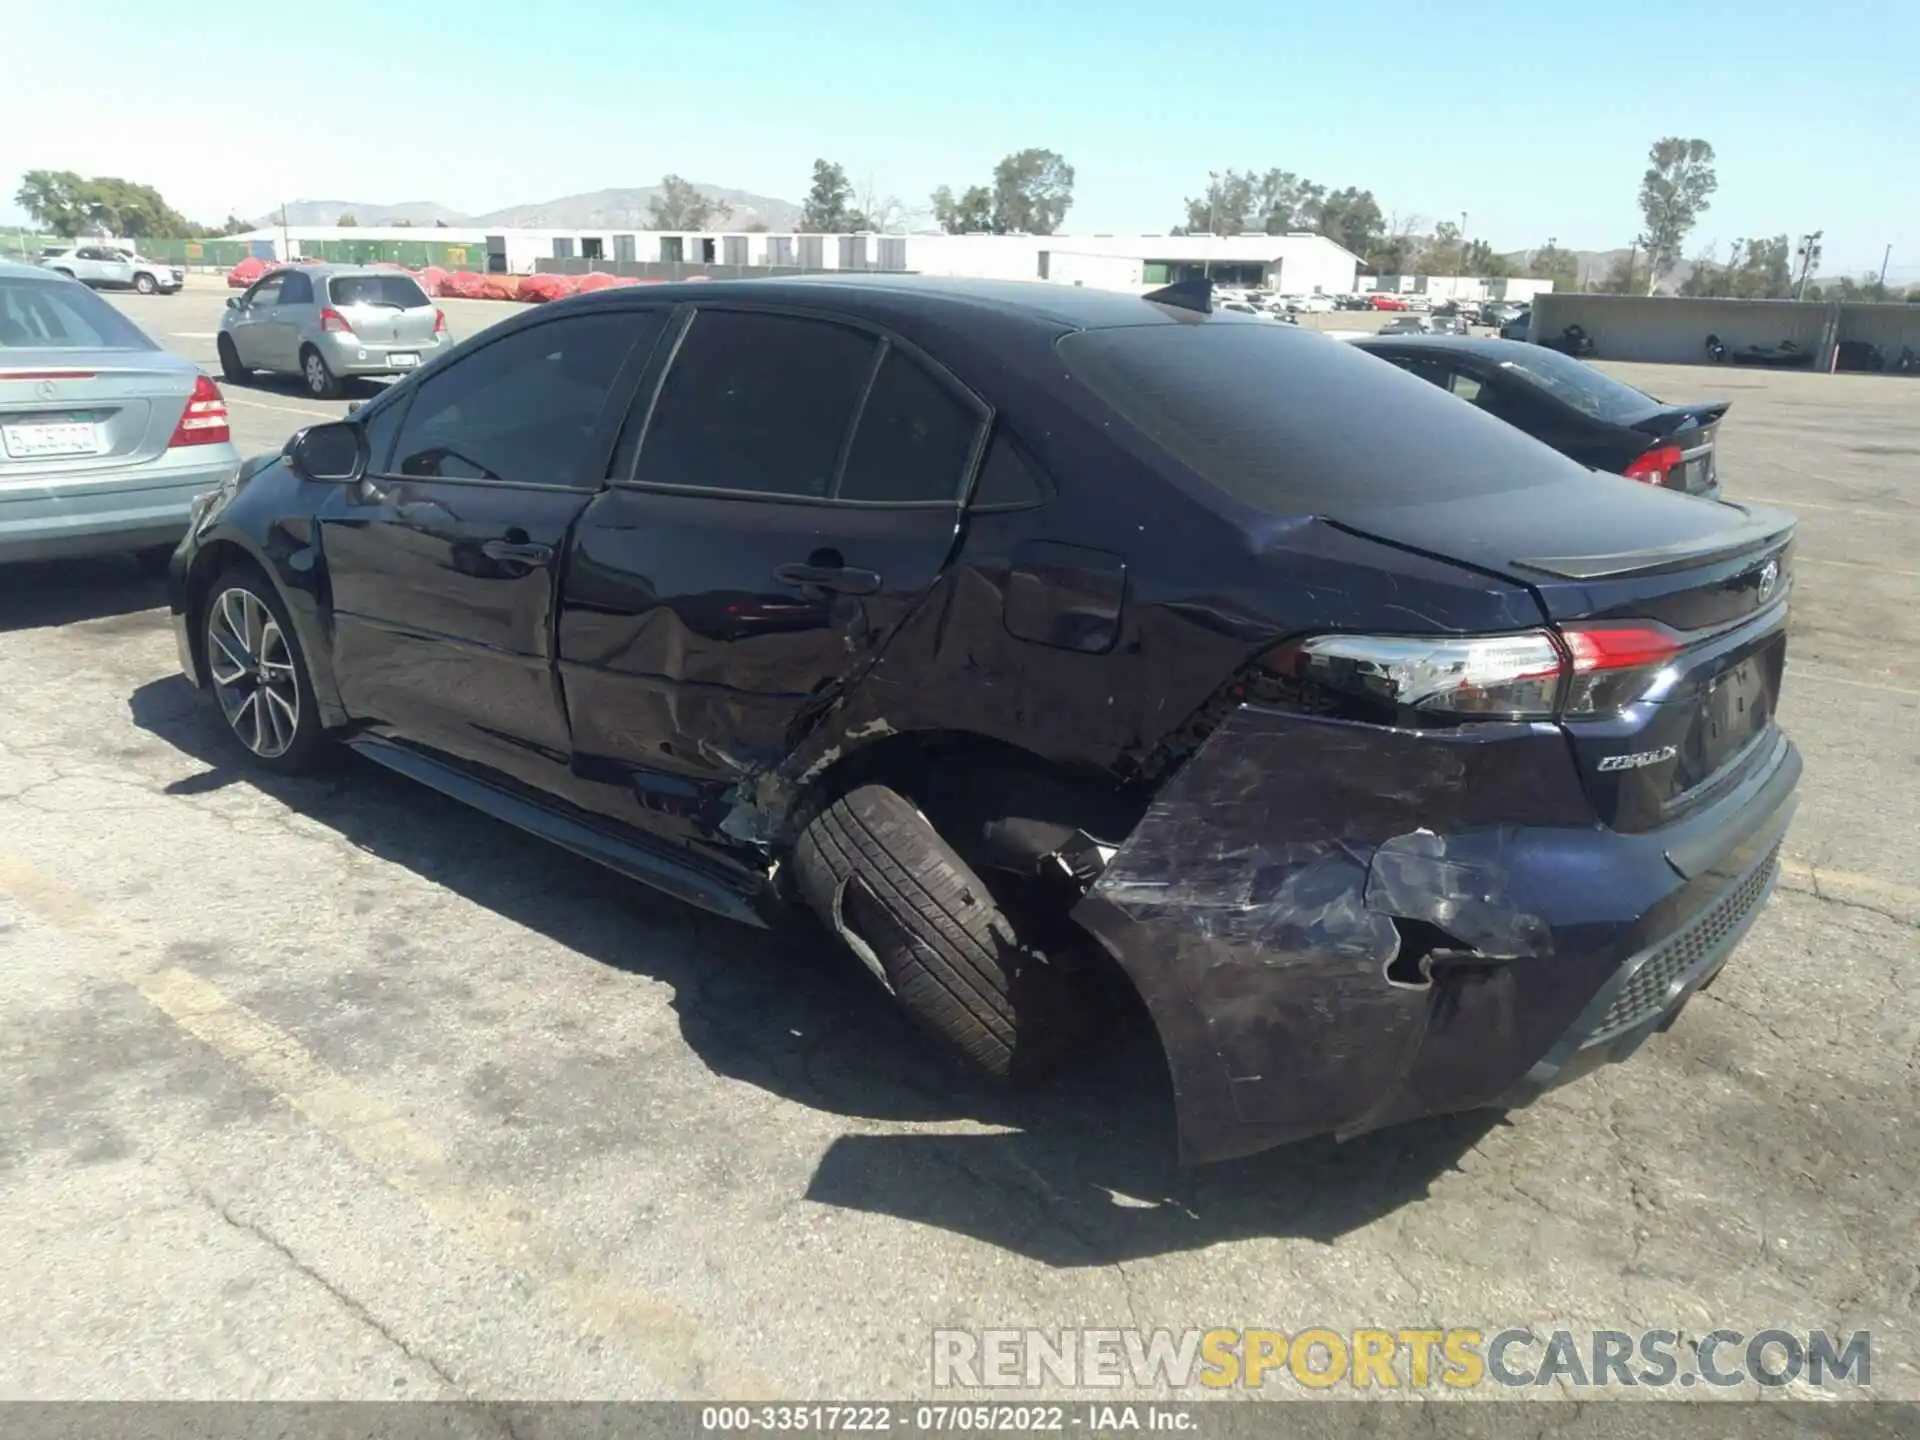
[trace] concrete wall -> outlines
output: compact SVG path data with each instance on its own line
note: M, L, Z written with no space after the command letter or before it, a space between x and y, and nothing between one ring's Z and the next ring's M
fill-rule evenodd
M1901 304L1844 304L1782 300L1702 299L1556 293L1538 296L1532 310L1532 338L1556 336L1569 324L1580 325L1594 342L1598 358L1659 363L1709 363L1704 340L1713 333L1733 351L1751 345L1778 346L1784 339L1818 353L1813 368L1826 370L1832 362L1832 347L1841 341L1862 340L1880 347L1890 365L1904 346L1920 351L1920 306Z
M1775 347L1786 339L1806 349L1818 349L1828 339L1829 307L1821 304L1762 300L1705 299L1555 293L1537 296L1532 308L1532 336L1535 340L1560 334L1568 325L1577 324L1589 334L1600 358L1658 363L1707 363L1705 337L1714 333L1732 350L1755 344Z

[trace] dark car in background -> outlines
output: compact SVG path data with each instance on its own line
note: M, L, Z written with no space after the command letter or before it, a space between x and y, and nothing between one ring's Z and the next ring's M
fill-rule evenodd
M1792 518L1615 484L1376 358L1268 319L1213 311L1201 284L1138 297L1048 285L862 276L669 285L583 296L504 321L338 422L309 427L200 505L169 574L180 661L235 744L273 771L312 764L330 740L699 906L762 926L809 908L919 1023L990 1076L1027 1079L1062 1061L1093 1022L1101 976L1135 988L1166 1051L1187 1161L1472 1107L1512 1104L1639 1045L1716 973L1772 888L1800 761L1775 721L1791 585Z
M1559 351L1513 341L1446 336L1389 336L1353 338L1351 344L1449 391L1585 465L1663 488L1714 499L1720 494L1715 443L1719 424L1732 402L1668 404Z

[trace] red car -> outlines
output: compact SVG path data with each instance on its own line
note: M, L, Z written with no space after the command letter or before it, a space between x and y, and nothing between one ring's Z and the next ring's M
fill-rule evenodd
M1371 308L1377 311L1404 311L1409 309L1408 303L1398 296L1384 293L1376 293L1370 297Z

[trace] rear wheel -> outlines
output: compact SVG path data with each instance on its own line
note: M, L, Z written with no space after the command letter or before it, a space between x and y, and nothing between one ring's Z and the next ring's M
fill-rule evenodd
M211 691L227 728L256 764L277 772L295 773L313 768L320 757L323 736L313 701L312 684L297 637L277 590L257 568L246 564L224 572L208 587L198 614Z
M241 364L234 342L227 335L221 335L217 342L217 350L223 378L230 383L239 384L249 378L251 371Z
M302 376L309 393L318 399L335 399L340 393L340 382L317 349L309 346L303 349L301 357Z
M881 975L907 1013L977 1069L1003 1082L1035 1079L1057 1063L1079 1030L1080 1003L1060 972L1022 938L981 880L906 797L882 785L864 785L833 802L810 823L795 848L795 870L800 890L816 914Z
M154 279L150 274L140 273L134 277L134 288L140 295L151 295L155 292L157 287Z

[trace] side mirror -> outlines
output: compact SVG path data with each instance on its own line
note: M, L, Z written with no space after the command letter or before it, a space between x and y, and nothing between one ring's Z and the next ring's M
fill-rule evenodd
M349 401L346 408L347 415L352 416L357 414L366 402L362 400Z
M229 297L226 301L225 308L229 310L236 310L240 308L240 296Z
M303 478L319 482L350 482L358 480L364 471L366 460L364 436L360 426L345 422L332 422L307 427L297 432L289 439L283 452L293 469Z

